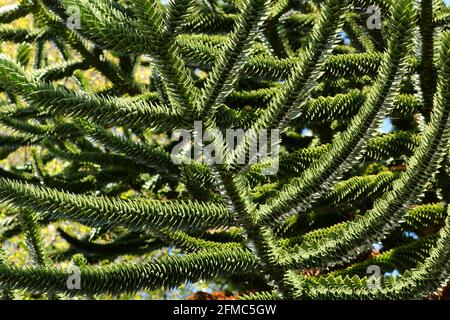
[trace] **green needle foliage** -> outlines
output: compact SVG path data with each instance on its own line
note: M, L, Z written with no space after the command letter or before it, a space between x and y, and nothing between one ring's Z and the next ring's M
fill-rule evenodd
M13 298L18 289L52 298L85 297L178 287L186 282L221 281L233 287L246 299L416 299L432 296L450 283L450 29L450 11L442 0L337 0L315 1L267 0L170 0L167 4L156 0L26 0L0 11L0 38L3 44L14 44L15 54L0 54L0 159L4 159L0 168L0 243L7 243L12 237L23 236L27 243L30 265L14 263L7 250L0 249L0 297ZM185 129L195 138L201 137L197 124L213 132L208 140L220 162L177 162L171 155L178 141L170 140L176 129ZM249 153L264 130L280 131L279 155L255 163ZM59 237L68 243L69 249L48 249L44 232L50 224L58 225ZM229 129L242 129L245 134L232 151L221 137ZM85 237L67 230L70 225L82 225L91 232ZM116 261L117 256L141 256L139 262ZM13 158L27 150L27 159L15 164ZM18 21L33 18L28 28L17 27ZM92 72L107 84L96 88ZM166 247L178 249L172 255L160 257ZM75 269L79 287L68 285ZM393 124L391 130L379 130L388 120ZM267 175L275 163L278 170ZM396 278L384 274L399 272Z

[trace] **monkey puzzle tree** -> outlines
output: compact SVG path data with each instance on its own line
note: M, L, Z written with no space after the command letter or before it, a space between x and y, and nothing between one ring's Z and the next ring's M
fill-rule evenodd
M0 201L5 207L0 228L2 240L21 233L25 235L33 266L16 266L2 253L0 257L0 288L6 297L17 288L46 294L51 298L60 294L81 295L124 292L178 286L188 281L222 279L237 286L247 299L398 299L426 297L448 284L450 265L449 171L450 105L450 11L440 0L338 0L316 1L267 0L172 0L165 4L152 0L25 0L0 12L0 40L18 44L15 57L0 56L0 122L2 126L0 153L2 159L31 146L30 164L0 169ZM199 139L205 129L216 161L175 161L171 155L176 142L166 138L182 127ZM92 228L89 236L81 238L61 229L60 234L72 247L64 252L50 252L43 243L41 230L54 221L81 224ZM252 151L264 130L280 130L279 155L255 161ZM101 258L130 254L141 255L171 245L184 253L132 263L118 262L95 264ZM69 258L78 268L81 281L76 291L66 284L72 272L58 263ZM244 133L232 150L223 139L224 131L241 128ZM93 70L107 80L104 89L94 90L85 70ZM397 269L400 277L368 278L367 271L390 272ZM10 23L25 17L33 17L30 28L19 28ZM52 64L48 47L55 49L64 61ZM378 129L389 118L394 129L384 134ZM64 165L57 173L48 170L49 164L57 160ZM107 233L110 241L102 244L96 240ZM405 236L405 231L419 235L418 241ZM373 250L375 242L383 244L380 253ZM140 80L144 68L150 81ZM279 148L271 140L266 147Z

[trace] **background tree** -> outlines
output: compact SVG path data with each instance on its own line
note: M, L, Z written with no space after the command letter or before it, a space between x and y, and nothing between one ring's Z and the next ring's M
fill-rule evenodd
M0 40L19 44L14 57L0 56L0 122L2 126L0 157L5 158L24 148L32 150L24 163L0 169L0 201L6 205L1 220L0 233L3 240L22 232L26 238L32 266L16 266L2 253L0 257L0 288L8 299L17 288L45 294L50 298L123 292L177 286L188 281L222 279L235 285L247 299L331 299L418 298L430 296L448 283L450 258L449 177L450 103L450 11L440 0L340 0L312 1L266 0L172 0L165 4L152 0L26 0L0 13ZM176 142L169 140L175 129L185 128L198 137L194 122L201 121L203 130L210 130L217 163L174 163L171 153ZM248 154L263 130L281 130L281 156L254 163ZM171 244L185 253L132 263L113 261L113 257L131 254L142 255ZM46 250L41 230L57 220L60 236L71 245L68 250ZM219 133L239 128L247 131L236 149L229 151ZM66 284L74 272L61 262L68 259L80 270L80 287L77 291ZM63 229L71 222L90 227L90 233L82 238ZM96 89L86 76L88 69L104 80L104 88ZM33 19L29 28L18 28L13 22L27 16ZM52 63L48 50L58 50L60 63ZM55 173L48 169L56 160L63 167ZM273 176L263 174L276 163L279 169ZM382 124L392 123L392 129L381 133ZM396 278L383 275L394 270L401 275ZM379 279L369 275L379 269ZM243 155L247 164L238 163Z

